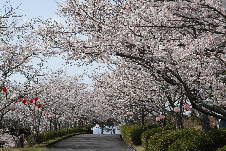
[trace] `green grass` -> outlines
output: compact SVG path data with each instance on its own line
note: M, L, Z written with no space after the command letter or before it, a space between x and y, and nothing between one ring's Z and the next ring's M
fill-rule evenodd
M44 142L40 144L37 144L30 148L24 147L26 148L4 148L0 149L0 151L41 151L45 149L47 149L49 148L44 146L50 143L65 137L70 136L68 135L66 135L62 137L58 137L54 139ZM72 134L69 135L77 134L79 133L77 133L74 133Z
M45 149L47 149L47 147L42 147L38 148L6 148L0 149L0 151L41 151Z

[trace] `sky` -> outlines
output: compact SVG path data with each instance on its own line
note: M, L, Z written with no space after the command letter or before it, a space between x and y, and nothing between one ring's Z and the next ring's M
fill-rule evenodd
M64 23L65 19L56 15L56 12L58 8L58 4L56 3L62 3L66 1L64 0L7 0L12 7L15 8L20 7L15 11L20 15L24 15L20 18L24 21L34 18L39 18L43 20L45 20L51 18L59 22ZM64 65L65 61L60 57L52 57L46 61L48 61L48 63L44 63L44 67L48 66L48 70L52 70L54 71L60 69L64 69L70 75L79 74L83 74L84 70L89 72L87 73L91 73L92 70L100 65L104 65L95 63L91 65L87 66L77 67L78 66L73 66L69 67ZM15 80L18 82L25 82L26 78L20 75L13 75L10 80ZM93 83L91 82L93 81L86 76L84 76L84 80L81 82L84 82L89 84ZM6 0L0 0L0 9L1 7L1 10L6 3L7 5ZM36 60L31 61L35 64L37 65ZM82 39L86 38L83 36L81 36Z

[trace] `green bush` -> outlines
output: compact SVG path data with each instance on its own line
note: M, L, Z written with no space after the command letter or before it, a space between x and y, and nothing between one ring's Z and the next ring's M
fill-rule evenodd
M157 151L158 150L156 145L158 142L160 137L165 135L171 132L173 130L168 130L164 131L161 131L156 133L151 137L149 138L148 143L148 150L155 151Z
M226 145L224 146L221 148L220 148L217 150L215 151L226 151Z
M158 125L134 125L130 126L128 125L124 125L120 127L121 134L124 140L128 141L131 145L141 145L141 135L143 132L148 130L149 129L150 129L158 127Z
M185 151L194 151L192 150L197 151L202 150L206 147L208 143L208 139L209 139L206 133L200 130L192 130L180 139L177 140L169 146L169 150L173 151L174 150L181 150L181 149ZM204 148L202 148L203 146ZM208 148L207 150L209 150Z
M122 138L127 141L127 130L131 127L128 125L124 125L120 127L120 130Z
M58 132L54 130L52 131L51 132L50 137L53 138L59 137L59 132Z
M48 131L49 132L44 132L45 138L43 140L39 140L42 142L47 141L51 139L50 132Z
M59 137L61 137L65 135L66 135L66 130L65 129L62 129L58 130Z
M49 140L51 139L55 139L55 138L64 136L68 134L71 134L80 132L84 133L86 132L86 128L70 128L66 131L65 129L61 129L56 131L51 131L51 134L48 130L48 132L39 133L38 136L37 143L39 143L39 144ZM33 139L32 135L30 135L27 140L28 142L28 147L31 147L32 145L32 137Z
M148 150L148 139L153 135L158 132L162 131L164 129L160 127L158 128L156 128L150 129L142 133L141 138L142 145L145 150L146 151Z
M79 131L75 133L79 133L78 132L81 133L86 133L86 128L80 128L77 130Z
M158 132L166 130L174 130L177 128L174 126L167 126L163 128L161 127L153 128L143 132L141 136L141 139L142 145L145 151L149 150L148 149L148 141L151 136Z
M162 129L166 130L176 130L176 125L170 125L172 126L167 126Z
M222 149L222 150L226 149L223 146L226 145L226 129L213 129L207 132L204 132L200 130L192 129L172 130L166 130L166 131L156 128L151 130L150 130L142 134L142 140L143 146L145 150L154 151L173 151L177 150L190 151L204 151L209 150L213 151L219 149L219 151ZM148 141L148 149L147 147L146 140L149 135L151 136ZM224 148L218 148L222 146Z
M157 128L160 126L156 124L146 124L144 125L143 126L143 130L145 131L150 129Z
M38 136L38 143L42 143L43 140L45 140L45 133L39 133Z
M157 144L157 148L158 147L162 150L168 150L168 147L173 143L178 140L182 140L180 139L185 136L191 136L189 135L197 132L198 132L200 131L192 128L190 129L189 127L188 129L176 130L173 131L167 134L166 135L161 137Z
M130 144L133 145L140 145L141 143L141 134L143 133L144 129L143 129L144 127L140 125L132 125L128 130L128 137L127 137Z
M212 149L210 150L216 150L220 147L224 147L222 146L226 145L226 129L224 128L220 128L222 129L212 129L212 130L207 132L208 138L212 138L210 139L209 139L208 143L208 147Z
M33 139L32 135L30 135L27 137L27 141L28 147L31 147L32 145L32 139Z
M182 149L186 151L191 151L195 150L200 151L212 150L216 150L216 149L221 146L218 146L220 143L221 142L214 142L217 141L217 137L213 135L218 135L216 134L220 132L217 130L212 130L208 132L205 132L199 130L193 131L192 131L183 137L179 140L175 141L169 148L169 150L180 150ZM224 145L220 145L222 146Z
M174 150L178 150L193 151L198 150L196 151L216 150L220 147L226 145L226 140L225 138L226 134L226 130L222 129L212 129L211 131L205 132L198 130L194 130L184 136L180 139L176 140L175 142L170 145L168 149L173 151Z

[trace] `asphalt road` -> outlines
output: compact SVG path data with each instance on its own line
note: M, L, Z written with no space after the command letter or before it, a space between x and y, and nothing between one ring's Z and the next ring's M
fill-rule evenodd
M133 148L131 148L120 139L120 135L118 134L82 134L80 135L76 135L74 136L61 141L56 144L53 145L47 150L44 151L134 151Z

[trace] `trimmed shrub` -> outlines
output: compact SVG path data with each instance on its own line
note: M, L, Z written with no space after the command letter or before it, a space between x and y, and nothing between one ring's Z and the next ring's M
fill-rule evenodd
M134 125L130 126L128 125L124 125L120 127L121 134L124 140L125 140L131 144L132 145L141 145L141 135L143 132L149 130L147 129L152 129L157 127L159 126L154 124L152 125Z
M127 137L128 132L126 131L131 127L128 125L124 125L120 127L120 130L122 138L127 141L128 140Z
M48 131L49 132L44 132L45 137L42 141L41 139L41 142L47 141L51 139L50 132Z
M188 135L192 132L195 131L196 133L196 130L194 129L192 129L188 128L190 129L176 130L172 131L172 132L165 135L161 137L159 142L157 143L157 147L161 149L162 150L166 150L164 151L168 150L168 148L171 144L177 140L179 140L184 136Z
M212 129L211 131L205 132L198 130L191 131L180 139L176 140L175 142L170 145L168 149L174 151L172 150L177 150L194 151L200 151L213 150L217 150L218 148L223 146L226 145L226 137L225 139L226 134L226 130L224 129Z
M160 126L156 124L146 124L144 125L143 126L143 130L145 131L150 129L157 128Z
M86 133L86 128L80 128L77 130L79 131L75 133L79 133L78 132L81 133Z
M129 128L131 129L128 129L128 134L127 138L128 136L128 142L129 140L130 144L135 145L141 145L141 136L143 132L148 130L149 129L157 128L159 126L157 125L142 125L144 126L138 125L133 125Z
M207 132L208 138L210 138L212 139L209 139L208 146L210 148L212 149L210 150L216 150L220 147L224 147L222 146L226 145L226 129L224 128L220 128L222 129L213 129Z
M143 129L144 127L140 125L132 125L128 130L128 140L131 145L141 145L141 134L143 133L144 129Z
M30 135L27 137L27 141L28 147L31 147L32 145L32 139L33 139L32 135Z
M154 128L148 130L143 132L141 136L141 139L142 145L145 151L149 150L148 149L148 142L149 138L155 134L155 133L160 132L166 130L176 130L176 127L174 126L167 126L163 128L162 127Z
M55 138L64 136L68 134L71 134L80 132L84 133L86 132L86 128L70 128L66 131L65 129L61 129L56 131L51 131L51 134L48 130L48 132L39 133L38 136L38 140L37 140L39 144L49 140L51 139L55 139ZM32 137L33 139L32 135L30 135L27 140L28 142L28 147L31 147L32 145Z
M65 136L66 134L66 130L65 129L62 129L58 130L58 133L59 137Z
M158 128L154 128L146 131L142 133L141 138L142 145L145 151L149 150L148 149L148 139L153 135L158 132L162 131L164 129L160 127Z
M59 137L59 132L54 130L52 131L51 132L51 136L50 134L51 138L53 138Z
M192 151L202 151L204 149L205 151L210 149L205 149L208 143L208 139L209 139L206 133L200 130L196 130L192 129L191 131L188 131L188 133L179 139L178 139L173 143L169 146L168 150L171 151L177 150Z
M176 130L176 125L173 125L169 126L163 127L164 130Z
M38 136L38 141L37 139L38 143L42 143L44 139L45 142L45 133L39 133Z
M152 136L149 138L148 143L148 150L152 151L156 151L160 149L157 149L156 145L159 140L160 137L166 135L166 134L171 132L173 130L167 130L165 131L161 131L156 133Z
M142 134L142 140L143 146L145 150L156 151L173 151L177 150L190 151L196 151L217 150L220 147L223 147L226 143L226 129L213 129L207 132L204 132L200 130L193 129L173 130L168 130L166 131L158 129L154 129L146 132ZM149 134L150 135L152 136L149 138L148 143L148 149L146 146L146 142L145 142ZM226 148L222 148L223 151ZM154 134L151 135L153 132ZM156 132L159 131L161 132Z
M215 151L226 151L226 145L224 146L221 148L220 148L217 150Z

